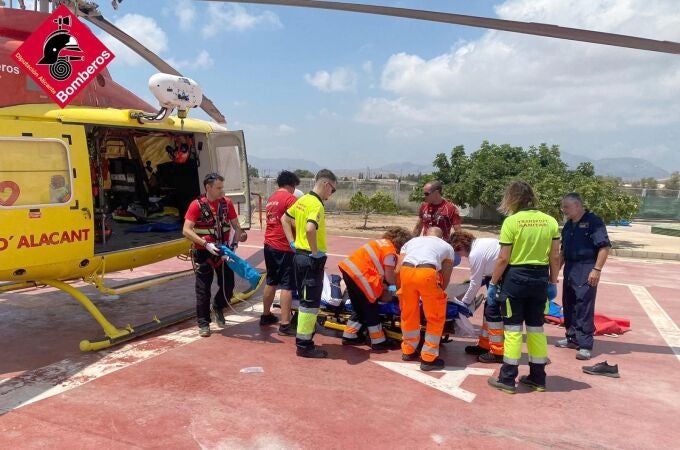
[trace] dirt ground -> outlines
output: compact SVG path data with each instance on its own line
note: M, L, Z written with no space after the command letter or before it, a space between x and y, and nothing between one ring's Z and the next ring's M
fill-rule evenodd
M411 215L371 215L368 220L366 229L362 229L364 220L363 217L357 214L345 213L329 213L326 217L326 223L328 232L335 235L358 236L372 238L378 238L389 226L400 226L412 231L417 222L417 217L415 214ZM501 228L496 225L488 225L468 223L463 222L463 229L468 231L479 237L497 237Z

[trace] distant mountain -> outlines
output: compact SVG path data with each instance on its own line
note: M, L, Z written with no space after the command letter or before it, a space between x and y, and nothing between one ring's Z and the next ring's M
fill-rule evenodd
M600 175L606 175L620 177L625 180L638 180L645 177L652 177L657 179L669 177L670 173L648 161L640 158L628 157L622 157L618 158L605 158L594 161L595 172Z
M637 180L647 177L653 177L657 179L668 178L669 172L644 159L632 157L626 157L606 158L594 160L584 156L572 154L567 152L561 152L562 160L568 165L570 169L574 169L582 162L591 162L595 169L596 174L606 176L620 177L625 181Z

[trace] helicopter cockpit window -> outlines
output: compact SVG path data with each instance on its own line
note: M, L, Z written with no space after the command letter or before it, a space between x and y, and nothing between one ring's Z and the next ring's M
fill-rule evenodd
M23 138L0 138L0 208L15 207L33 207L67 203L71 200L72 188L71 171L67 148L61 140L55 139Z

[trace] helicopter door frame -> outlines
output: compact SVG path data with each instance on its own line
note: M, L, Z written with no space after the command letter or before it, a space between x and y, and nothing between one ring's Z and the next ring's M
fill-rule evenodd
M234 131L220 131L207 133L207 141L209 164L205 164L206 160L199 166L199 179L202 180L209 172L217 172L225 178L224 185L225 195L229 197L233 202L239 217L239 222L243 229L250 229L252 220L251 192L248 174L248 165L244 133L241 129Z

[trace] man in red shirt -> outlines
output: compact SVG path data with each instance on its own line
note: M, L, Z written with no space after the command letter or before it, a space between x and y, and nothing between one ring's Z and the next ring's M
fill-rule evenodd
M290 326L291 315L292 291L294 284L293 266L294 252L287 239L281 223L281 218L297 199L293 194L300 182L299 177L294 173L284 170L277 177L278 190L273 193L268 200L266 207L266 217L267 223L264 241L264 254L267 276L263 296L263 314L260 318L260 325L274 324L279 320L270 312L276 290L280 288L281 321L279 326L278 335L296 336L296 330Z
M427 235L428 228L437 227L441 229L443 233L443 238L447 241L449 240L452 228L457 232L461 231L461 219L458 210L454 204L445 199L442 195L442 183L438 181L431 181L423 186L423 197L424 201L421 205L419 211L419 219L413 231L413 236Z
M220 256L218 246L232 244L229 240L231 229L235 232L234 241L244 242L247 238L246 232L241 229L233 203L224 194L224 178L216 173L209 173L202 182L207 193L191 202L185 215L183 235L193 243L193 256L196 267L196 281L195 288L197 300L197 318L200 337L210 337L211 308L219 328L226 325L223 309L232 297L234 288L234 273ZM218 289L211 307L211 287L215 272L217 275Z

